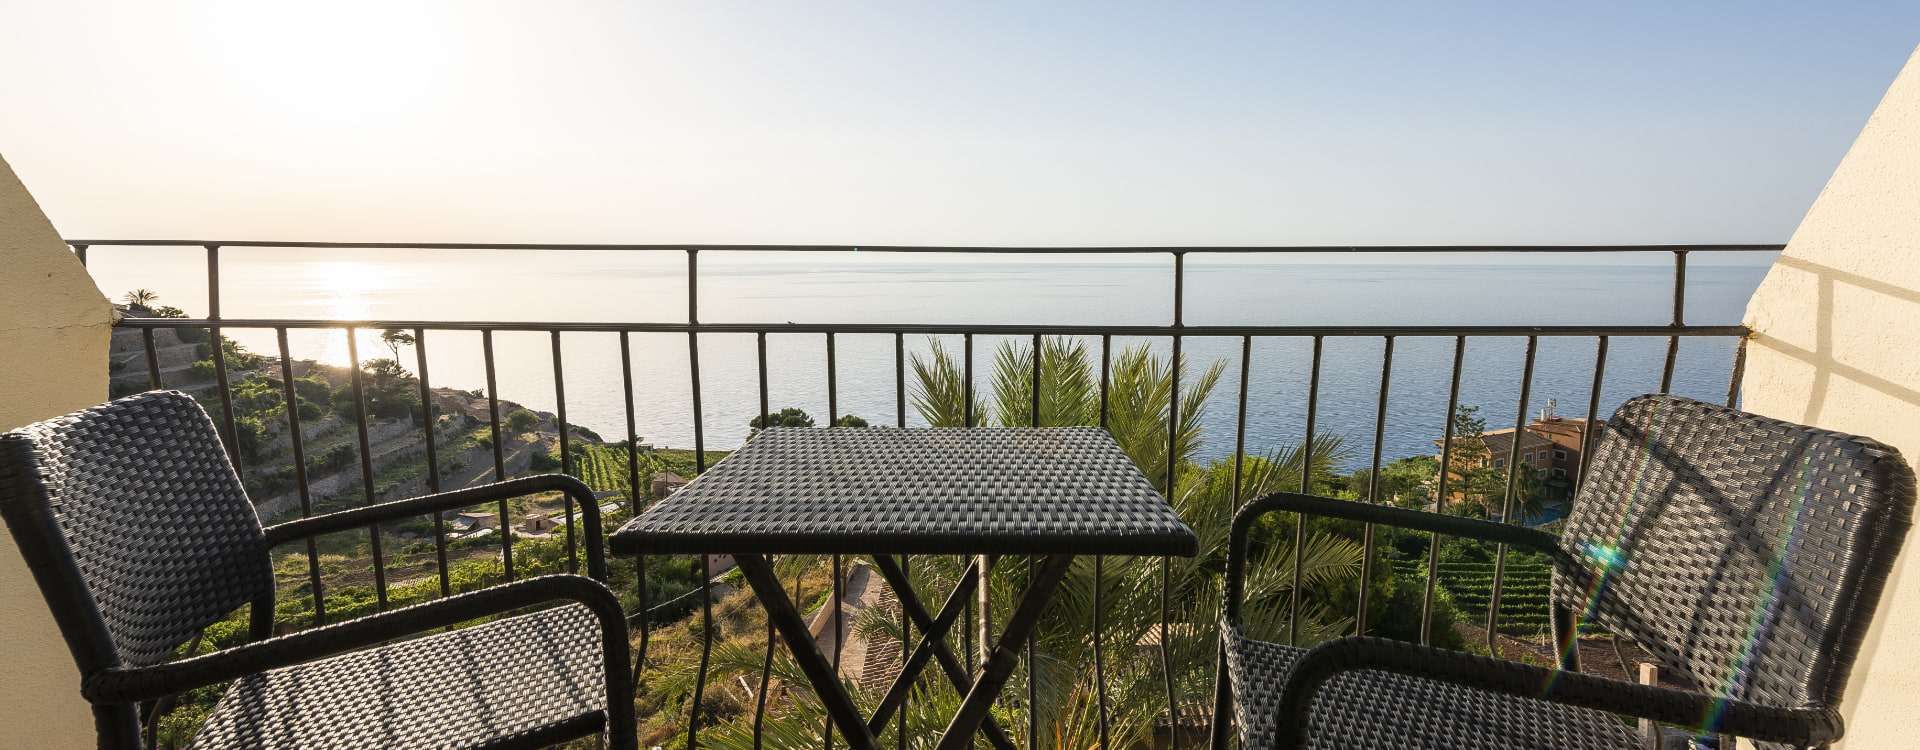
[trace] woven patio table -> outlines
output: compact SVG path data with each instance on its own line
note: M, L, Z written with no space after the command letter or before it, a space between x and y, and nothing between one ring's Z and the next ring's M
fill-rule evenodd
M981 729L999 750L1014 750L1005 733L988 718L988 710L1018 663L1019 654L1076 555L1193 556L1197 539L1102 428L1066 428L768 429L668 498L622 527L609 540L614 554L731 554L852 750L879 750L875 734L900 705L928 661L936 661L965 698L943 735L937 750L960 750ZM782 554L869 554L923 637L871 719L863 720L772 569L768 556ZM993 556L1033 555L1043 559L976 679L971 679L943 640ZM978 555L937 615L930 615L909 586L895 554Z

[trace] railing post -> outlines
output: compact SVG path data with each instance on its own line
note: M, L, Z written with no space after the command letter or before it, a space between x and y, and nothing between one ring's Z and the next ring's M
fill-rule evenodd
M352 362L350 366L350 382L354 400L355 422L357 434L364 500L368 507L377 504L368 423L368 408L364 386L364 376L357 354L357 329L349 326L346 330L349 357ZM385 611L389 607L382 546L378 523L368 525L378 606L379 611ZM500 532L510 540L510 534L505 521L506 502L502 501ZM508 576L511 581L510 568Z
M1671 326L1677 329L1684 326L1685 292L1688 250L1673 250L1674 262L1674 272ZM1664 363L1660 388L1660 393L1671 393L1673 374L1676 367L1680 336L1674 335L1668 337L1668 346Z

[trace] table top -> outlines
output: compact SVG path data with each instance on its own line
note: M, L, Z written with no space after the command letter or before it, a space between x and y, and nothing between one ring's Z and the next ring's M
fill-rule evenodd
M771 428L613 534L610 547L615 554L753 553L758 554L1087 554L1191 556L1197 552L1196 538L1103 429L1094 427L1056 428Z

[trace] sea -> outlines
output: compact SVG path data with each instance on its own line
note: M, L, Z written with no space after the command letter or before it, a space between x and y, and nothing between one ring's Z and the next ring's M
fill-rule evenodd
M1281 256L1193 253L1185 259L1184 321L1188 325L1666 325L1672 320L1673 254L1637 253L1303 254ZM702 323L785 323L1167 325L1174 314L1174 261L1170 255L966 255L869 252L701 252L697 312ZM328 250L227 247L220 252L221 308L224 318L636 323L682 323L688 316L687 254L678 251ZM1521 405L1525 338L1469 338L1459 395L1492 429L1543 414L1584 417L1591 401L1597 342L1593 337L1541 337L1528 400ZM1449 337L1398 337L1394 345L1381 450L1383 461L1431 453L1443 432L1455 341ZM1305 439L1312 374L1312 338L1256 338L1247 364L1245 447L1257 454ZM1345 436L1349 470L1365 468L1372 455L1384 362L1382 337L1326 337L1315 408L1315 430ZM687 334L634 332L631 336L636 433L655 447L692 448L696 444ZM729 450L744 440L760 399L754 335L703 333L698 338L704 448ZM563 333L560 352L567 417L613 442L628 437L618 333ZM209 310L205 253L198 248L92 248L88 268L108 298L140 287L197 318ZM925 426L912 406L898 414L892 334L840 334L835 337L838 411L884 425ZM1692 253L1685 277L1685 322L1699 325L1736 325L1775 253ZM769 405L803 409L824 425L829 415L825 335L775 332L767 336ZM1189 384L1202 368L1225 363L1202 418L1205 458L1231 456L1237 439L1242 345L1239 337L1183 337ZM557 410L552 344L547 332L495 332L498 395L541 412ZM1597 409L1602 417L1627 398L1659 388L1667 343L1665 338L1614 338L1610 343ZM1717 403L1726 399L1736 339L1682 338L1672 392ZM426 338L430 384L467 390L486 387L479 332L430 330ZM292 356L341 364L351 361L343 331L293 330ZM226 333L253 352L277 353L272 330L228 328ZM985 389L999 337L975 336L976 387ZM392 355L372 330L356 341L361 360ZM1165 353L1170 339L1113 337L1114 352L1139 342ZM906 353L926 356L933 338L908 334ZM945 336L944 347L958 355L961 337ZM408 347L399 360L413 370L415 353Z

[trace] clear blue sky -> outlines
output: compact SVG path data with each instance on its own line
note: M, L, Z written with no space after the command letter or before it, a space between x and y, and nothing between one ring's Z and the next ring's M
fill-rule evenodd
M770 2L324 2L0 2L0 149L65 235L210 239L978 244L1172 244L1784 242L1920 38L1920 2L1518 3Z

